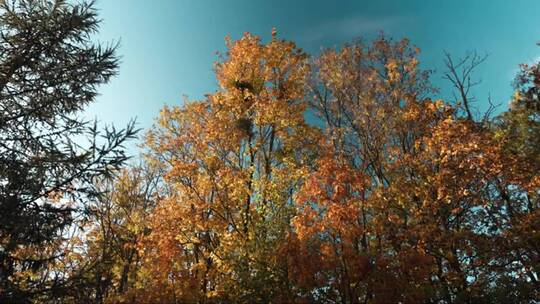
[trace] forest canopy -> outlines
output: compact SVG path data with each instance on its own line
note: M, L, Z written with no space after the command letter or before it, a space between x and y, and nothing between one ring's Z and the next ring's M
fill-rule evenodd
M95 101L99 88L118 72L118 46L98 43L94 38L100 23L93 2L19 0L0 3L0 303L535 303L540 297L540 63L522 64L516 76L508 108L480 107L470 93L472 74L485 59L474 52L458 60L447 54L445 75L457 98L443 101L430 79L431 71L420 68L419 49L406 39L395 40L384 35L370 41L358 40L312 56L292 42L280 38L275 28L268 42L248 32L238 39L225 38L226 50L214 64L218 88L201 99L162 108L153 127L144 132L140 158L128 162L124 145L138 134L132 122L123 129L100 128L98 123L79 118L87 105Z

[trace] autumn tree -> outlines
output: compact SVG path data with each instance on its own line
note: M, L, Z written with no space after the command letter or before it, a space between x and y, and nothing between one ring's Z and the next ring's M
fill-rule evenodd
M160 170L146 164L121 170L116 176L114 180L104 179L96 184L101 193L87 204L87 215L78 223L83 231L77 235L80 245L76 271L81 274L77 277L77 282L71 285L76 289L73 296L76 301L91 303L103 303L111 301L128 301L132 299L131 295L138 286L139 278L139 272L142 262L139 247L141 241L149 232L148 220L158 201L160 196L167 193L162 184Z
M506 266L507 274L504 278L508 285L513 287L513 294L525 300L532 297L536 299L540 298L539 293L540 252L537 245L540 236L538 232L540 222L539 203L540 180L538 174L540 166L538 133L539 134L539 121L540 62L529 65L523 64L515 80L515 92L510 102L509 110L501 114L495 121L495 137L501 148L503 154L507 159L504 165L512 174L500 182L498 188L504 202L504 210L503 217L507 228L498 243L498 251L505 254L500 254L500 263ZM499 290L501 297L506 296L505 291Z
M495 131L484 122L476 122L468 110L462 117L459 104L450 105L440 101L431 102L427 74L417 69L416 50L405 40L393 42L382 37L368 47L359 44L325 52L318 61L316 81L310 86L314 95L312 106L325 123L327 156L322 156L297 196L298 211L295 224L299 246L298 252L311 259L297 259L298 272L313 279L299 279L300 284L310 287L314 299L347 303L368 302L382 303L395 302L459 302L504 301L510 298L525 300L535 298L536 270L536 251L528 245L534 240L536 219L527 213L533 209L538 186L533 155L517 158L506 151L519 142L500 139L506 134L526 134L527 127L511 131ZM520 87L534 100L533 72L527 71ZM527 123L534 125L534 116L521 114Z
M220 89L202 101L188 102L182 107L164 108L159 119L160 130L148 133L148 143L156 156L169 166L166 178L174 189L174 193L162 201L156 212L152 232L145 249L148 257L155 260L153 274L159 299L177 298L183 301L213 301L218 299L237 302L268 301L281 297L294 296L292 285L288 283L288 266L275 251L290 231L290 220L293 215L292 195L298 182L310 160L318 133L304 121L305 85L309 72L307 56L292 43L280 40L274 35L269 43L263 45L258 37L246 34L238 41L227 40L227 52L215 67Z
M80 209L84 200L94 194L93 180L97 176L104 177L127 160L121 144L134 135L133 124L122 130L108 129L101 133L94 124L85 121L79 117L80 111L95 99L99 85L107 82L117 71L118 64L114 46L106 47L94 43L91 35L97 31L99 23L96 12L91 3L70 4L65 1L25 1L0 1L0 211L0 302L23 303L60 297L67 292L66 283L68 279L63 271L55 271L55 265L65 254L63 243L73 220L74 213Z
M332 261L328 273L320 275L325 279L313 286L311 292L324 301L355 303L376 300L383 295L390 296L386 301L400 301L401 297L391 297L399 280L404 284L396 291L404 293L413 289L417 290L423 286L405 287L409 283L423 283L427 274L418 270L417 278L392 272L394 266L416 259L420 262L427 260L413 245L407 246L399 239L399 229L395 230L388 226L390 220L405 218L410 211L407 206L396 201L385 200L380 196L393 186L395 164L401 161L409 154L415 152L415 141L426 133L437 115L424 112L429 104L435 109L436 105L425 98L430 91L427 72L418 69L417 50L406 40L394 42L382 36L370 45L365 45L361 42L345 46L339 50L327 50L316 61L316 79L310 85L313 96L310 104L325 124L327 155L319 160L317 169L304 185L297 197L297 202L302 206L295 222L299 238L307 241L311 249L326 257L324 261ZM415 299L411 291L408 299Z

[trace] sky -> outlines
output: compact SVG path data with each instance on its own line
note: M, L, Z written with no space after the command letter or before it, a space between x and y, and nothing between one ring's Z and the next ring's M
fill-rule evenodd
M272 28L276 27L280 38L295 41L299 47L315 56L325 48L339 48L342 44L361 37L371 39L383 31L385 35L395 39L408 38L423 51L419 58L422 68L434 70L431 80L440 89L439 98L452 97L448 82L443 80L445 50L458 59L470 50L489 55L485 63L478 68L475 77L480 83L473 91L481 108L486 106L488 95L504 110L512 93L511 83L520 63L532 62L540 58L540 47L536 45L540 38L539 0L378 0L334 1L308 0L153 0L99 0L96 4L102 23L97 39L104 43L120 42L118 53L121 58L119 75L100 89L100 95L85 113L90 118L97 118L103 124L113 124L119 128L135 117L139 128L149 129L164 105L181 105L185 98L200 99L204 94L214 92L218 87L213 71L213 64L217 59L217 52L225 52L224 37L228 35L236 40L246 31L261 36L265 42L270 38Z

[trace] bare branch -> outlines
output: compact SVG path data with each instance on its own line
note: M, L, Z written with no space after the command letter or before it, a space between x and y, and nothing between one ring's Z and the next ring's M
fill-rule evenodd
M472 108L472 104L476 101L474 96L471 95L471 89L482 81L472 79L472 73L477 67L487 59L488 55L479 55L475 52L469 52L463 57L456 61L451 56L448 52L445 52L445 64L448 70L444 75L443 78L449 81L457 91L463 103L464 109L469 120L473 120Z

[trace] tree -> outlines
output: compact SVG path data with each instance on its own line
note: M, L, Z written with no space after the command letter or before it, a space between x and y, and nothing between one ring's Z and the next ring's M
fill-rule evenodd
M150 231L148 220L160 197L167 192L162 187L162 177L158 169L146 165L133 167L120 171L114 180L103 180L99 185L101 194L88 207L90 215L84 226L86 232L82 238L84 242L84 250L80 252L83 258L77 262L78 266L77 271L82 274L75 287L77 291L77 301L88 303L104 303L105 300L117 301L135 301L131 297L137 287L138 279L142 262L140 253L142 241Z
M309 71L307 56L291 42L278 40L275 34L270 42L263 44L258 37L246 33L239 41L227 41L228 52L215 68L221 90L201 101L187 102L183 107L164 108L159 119L160 128L150 132L147 141L156 158L167 167L166 180L175 191L160 203L155 212L151 233L145 247L147 257L153 261L148 272L152 277L151 296L163 301L197 301L268 302L284 296L283 301L291 300L286 296L294 296L293 286L289 284L286 260L272 252L280 247L290 231L290 220L293 214L292 194L313 152L317 131L306 124L304 117L305 103L304 99L305 85Z
M531 298L540 299L540 284L539 280L540 270L540 249L537 245L540 239L540 178L538 173L540 168L540 62L531 65L521 64L521 69L515 80L515 92L511 99L508 111L501 113L494 122L494 136L499 144L506 159L505 167L517 174L506 177L506 186L503 182L500 188L505 204L505 217L507 228L499 243L499 252L505 252L501 256L501 263L509 264L508 271L518 273L519 277L508 276L504 278L513 288L513 294L525 299ZM504 291L498 291L503 299L506 295Z
M92 36L98 29L99 21L92 3L71 4L65 1L20 0L22 1L0 1L0 302L26 303L36 299L57 298L67 291L64 289L67 279L64 272L55 270L55 265L64 254L63 242L77 212L83 208L85 200L97 194L93 185L95 178L109 175L127 159L122 146L125 140L134 137L135 131L131 122L125 130L106 129L102 134L97 128L97 124L85 121L79 117L79 112L96 99L98 86L106 82L117 73L118 61L115 54L116 46L103 46L93 43Z
M325 125L326 141L319 145L325 148L314 171L297 194L298 211L295 222L301 252L311 252L308 256L318 257L321 262L304 275L318 278L307 290L319 301L350 303L418 302L425 298L431 267L429 258L414 245L405 243L404 236L412 202L390 199L388 195L393 189L406 189L405 185L396 183L399 176L410 173L407 169L400 166L410 155L414 155L417 149L415 145L441 117L437 104L426 98L431 91L428 80L429 72L418 69L418 49L410 45L407 39L395 42L382 36L369 45L359 42L346 46L339 50L326 50L316 61L316 78L310 86L313 96L309 102ZM312 263L307 259L302 259L295 264L302 270L302 263ZM413 272L407 267L415 267Z
M316 166L298 192L296 200L298 208L294 222L297 235L291 239L292 257L305 256L310 258L292 259L299 277L297 281L315 300L348 303L429 302L457 303L504 302L510 298L524 301L537 298L538 249L533 245L537 241L538 168L535 145L537 117L533 109L537 96L534 68L525 70L519 83L516 105L501 117L502 130L492 129L489 123L474 121L468 103L465 118L460 113L460 104L451 105L424 97L430 92L425 72L417 70L416 50L405 40L394 43L382 37L368 47L358 44L346 46L339 51L327 50L317 61L315 82L310 85L315 98L310 101L317 115L326 123L324 147Z

